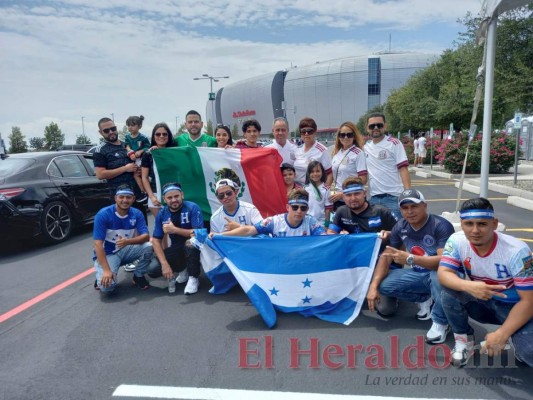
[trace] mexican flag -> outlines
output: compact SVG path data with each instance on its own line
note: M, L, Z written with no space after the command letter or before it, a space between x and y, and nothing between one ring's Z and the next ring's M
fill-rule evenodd
M256 149L227 149L195 147L188 146L172 148L158 149L152 152L158 197L161 197L161 187L170 182L176 182L181 183L186 200L191 201L199 205L203 213L204 220L208 221L212 213L221 206L215 194L215 185L218 180L228 178L241 185L237 196L241 200L254 204L264 218L277 214L285 212L287 201L286 192L280 169L281 157L275 149L266 148Z

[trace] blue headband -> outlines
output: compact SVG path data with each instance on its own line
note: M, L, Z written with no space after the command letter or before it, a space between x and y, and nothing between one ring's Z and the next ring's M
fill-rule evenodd
M181 187L176 185L171 185L167 187L163 190L163 196L165 195L170 191L177 190L181 192L183 192Z
M355 192L360 192L365 190L363 185L357 184L353 184L349 185L342 191L344 195L345 194Z
M127 195L134 196L134 192L130 189L122 188L124 189L121 189L117 190L116 195Z
M489 209L468 209L470 210L465 210L460 212L460 218L461 220L468 219L494 219L494 211Z
M289 200L288 203L289 205L294 204L299 204L308 205L308 201L307 201L304 199L296 199L292 200Z

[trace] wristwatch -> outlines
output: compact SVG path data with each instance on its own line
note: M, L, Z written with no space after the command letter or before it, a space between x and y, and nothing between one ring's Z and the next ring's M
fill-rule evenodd
M411 254L410 253L406 259L406 263L411 267L413 266L414 262L415 255Z

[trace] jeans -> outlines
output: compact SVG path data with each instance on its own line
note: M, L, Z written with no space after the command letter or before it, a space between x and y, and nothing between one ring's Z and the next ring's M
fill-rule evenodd
M432 321L442 325L447 325L448 321L444 312L441 301L441 295L442 287L439 282L437 276L437 271L418 272L412 269L403 268L399 269L390 270L387 276L381 283L379 287L380 294L397 298L406 301L420 303L425 301L433 296L434 302L431 314Z
M121 265L127 264L139 259L139 263L134 271L134 275L139 277L144 275L152 258L153 249L150 243L142 243L144 244L130 245L126 246L114 253L106 255L109 266L114 275L114 279L110 287L103 287L100 282L103 272L103 270L97 259L93 262L96 270L96 276L97 284L102 292L109 292L113 291L116 285L116 278Z
M398 196L394 196L389 194L381 194L376 196L377 195L373 196L369 199L371 204L379 204L384 206L388 208L396 219L398 220L402 218L398 202L399 198Z
M488 300L480 300L465 292L460 292L447 288L443 287L441 294L443 308L446 314L453 333L460 334L472 334L475 332L468 322L469 317L481 323L487 323L491 324L502 325L507 318L514 305L513 303L507 303L492 299ZM516 356L531 367L533 367L533 318L511 336L515 348Z
M174 272L180 272L186 269L189 275L193 277L198 278L200 274L200 251L191 245L190 241L188 240L183 244L173 244L164 250L165 256L170 266ZM147 272L150 277L155 278L162 276L162 267L154 252L153 257L149 265Z

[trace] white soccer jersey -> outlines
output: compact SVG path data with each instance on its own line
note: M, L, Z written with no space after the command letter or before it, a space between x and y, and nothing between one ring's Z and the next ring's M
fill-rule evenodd
M289 224L287 220L287 213L283 214L279 214L265 219L254 225L259 234L271 235L275 237L303 236L316 235L320 235L325 232L324 227L320 225L314 217L307 214L299 225L294 227Z
M268 148L273 148L277 150L280 155L283 159L282 164L285 163L292 165L294 164L296 157L295 153L297 148L295 144L287 140L283 147L275 141L273 143L266 146Z
M519 299L516 289L523 290L533 290L533 267L531 250L525 243L511 236L495 231L493 247L486 256L479 256L474 248L467 239L463 231L455 233L447 240L439 266L449 268L460 273L466 273L471 280L479 280L491 285L505 285L508 289L504 291L508 298L493 297L494 300L516 303Z
M331 161L331 157L326 147L322 144L318 142L315 142L314 146L306 152L304 150L304 146L303 144L297 148L295 154L296 158L294 165L296 172L296 181L301 183L305 183L305 179L308 165L311 161L319 161L323 166L326 172L330 174L332 166Z
M325 209L332 209L333 205L329 199L329 191L322 183L317 189L311 184L306 185L304 188L309 194L309 207L308 214L314 216L317 220L320 225L324 226L325 220Z
M252 204L238 200L238 207L234 214L228 214L222 206L212 214L210 221L210 231L216 233L221 233L225 231L225 227L227 223L225 217L242 225L252 225L259 222L263 219L256 207Z
M332 165L333 177L336 191L342 191L342 183L346 178L351 177L364 176L368 174L367 170L366 159L364 151L355 146L353 146L346 150L341 149L332 157Z
M389 136L385 136L383 140L376 144L371 141L365 144L364 149L367 157L366 162L369 176L370 196L381 194L389 194L395 196L400 196L404 189L399 172L400 167L406 167L409 165L403 144L398 140Z

